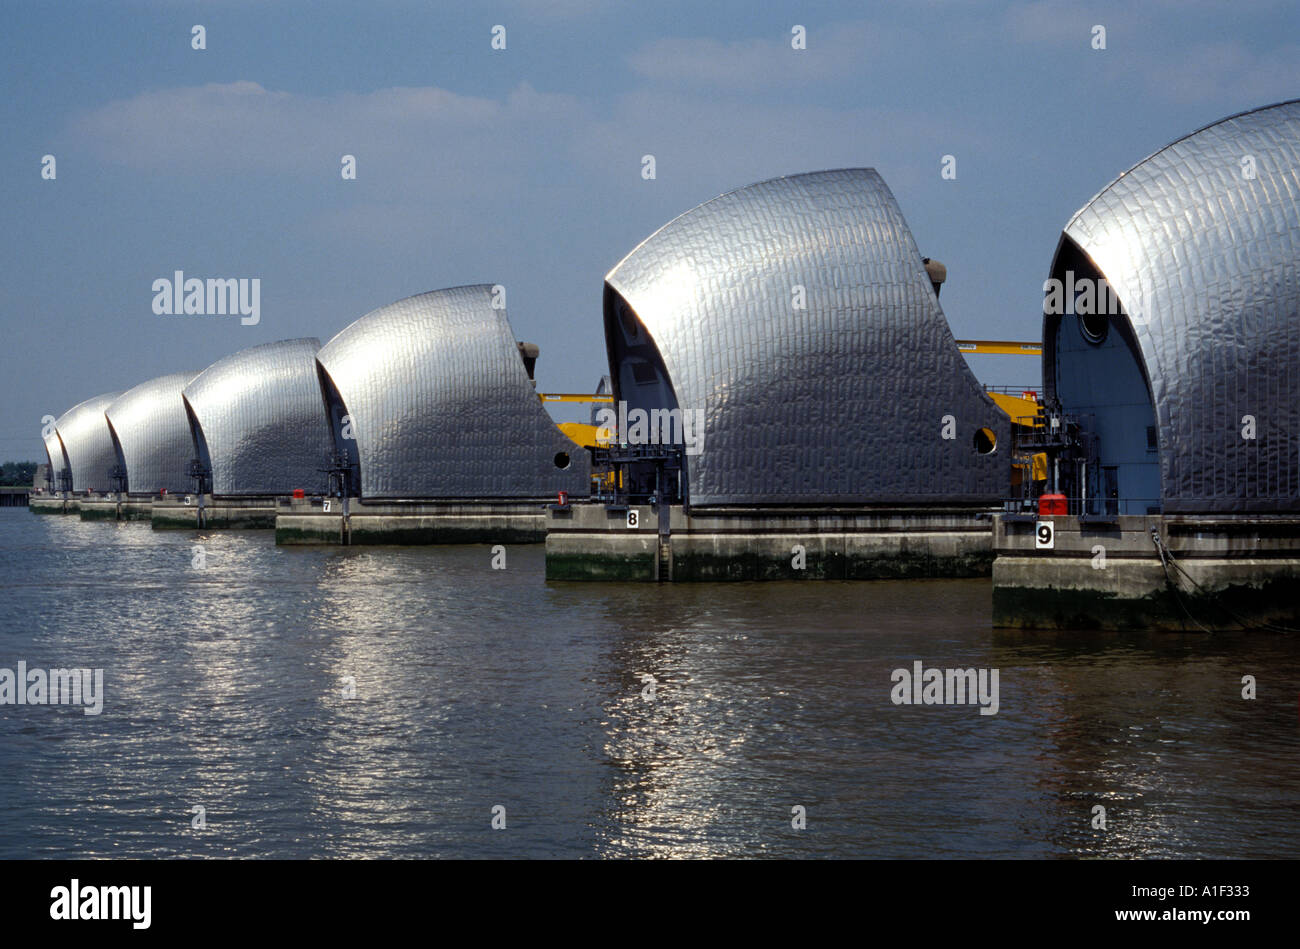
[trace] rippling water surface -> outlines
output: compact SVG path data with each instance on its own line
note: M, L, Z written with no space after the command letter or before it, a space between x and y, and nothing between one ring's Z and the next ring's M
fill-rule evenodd
M490 548L275 548L269 532L153 532L147 524L103 524L0 508L0 666L103 668L106 698L102 715L49 706L0 706L0 857L983 856L1300 856L1300 639L1277 636L1002 632L991 629L987 581L698 585L545 583L541 547L509 547L506 570L492 570ZM928 666L1000 669L1000 713L982 717L974 706L893 706L890 673L919 659ZM1244 674L1257 676L1258 699L1242 700ZM1108 830L1090 826L1094 804L1107 808ZM790 826L793 806L806 808L806 830ZM505 807L505 830L491 829L494 806ZM194 806L205 808L207 829L193 830ZM206 565L194 567L194 546L203 545Z

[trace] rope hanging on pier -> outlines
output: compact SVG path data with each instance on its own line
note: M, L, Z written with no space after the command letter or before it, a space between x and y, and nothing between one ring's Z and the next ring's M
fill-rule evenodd
M1191 613L1184 601L1177 582L1170 573L1170 566L1177 570L1201 595L1214 604L1236 623L1245 629L1260 629L1273 632L1286 633L1300 633L1300 630L1266 623L1257 624L1246 619L1233 611L1219 601L1217 595L1205 589L1178 564L1172 552L1166 547L1156 527L1152 527L1150 533L1160 558L1169 587L1180 607L1191 622L1204 632L1211 633L1222 631L1209 628L1200 623Z

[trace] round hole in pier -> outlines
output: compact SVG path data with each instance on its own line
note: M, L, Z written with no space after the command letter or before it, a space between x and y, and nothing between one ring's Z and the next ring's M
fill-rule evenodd
M554 458L554 464L557 469L565 469L569 468L571 461L569 454L566 452L558 452Z
M994 432L988 428L981 428L975 432L973 441L975 449L979 454L984 455L992 453L996 447L996 437Z

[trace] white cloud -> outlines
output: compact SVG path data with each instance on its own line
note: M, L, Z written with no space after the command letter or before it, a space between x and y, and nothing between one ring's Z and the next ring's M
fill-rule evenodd
M592 124L578 152L592 168L618 168L620 174L636 177L643 153L656 156L658 187L673 187L678 181L723 191L773 176L838 167L875 166L890 180L937 178L941 154L959 147L965 155L991 147L982 128L954 122L936 123L921 110L896 111L870 107L847 109L725 101L662 90L644 90L621 98L608 118Z
M554 135L578 121L583 111L573 97L539 93L524 83L503 99L465 96L435 87L382 89L371 93L313 97L266 89L253 81L153 91L107 104L76 119L71 126L72 138L105 160L147 170L175 172L256 172L337 175L341 155L357 155L360 181L372 180L381 168L410 167L413 162L446 174L504 167L521 161L520 152L549 143Z
M1182 42L1170 37L1170 17L1188 20L1195 14L1203 25L1207 14L1224 14L1224 5L1207 0L1168 0L1140 6L1123 0L1107 0L1082 7L1070 0L1035 0L1010 6L1003 17L1003 29L1016 43L1074 51L1084 56L1105 57L1103 75L1112 85L1132 88L1147 101L1206 107L1206 122L1221 116L1210 114L1216 109L1232 111L1268 104L1295 95L1295 63L1300 60L1300 45L1293 43L1262 51L1251 51L1239 40ZM1106 27L1107 50L1091 51L1092 27L1099 24ZM1267 15L1263 5L1252 10L1258 15Z
M1151 94L1167 101L1197 105L1220 103L1224 109L1239 110L1269 104L1296 96L1296 63L1300 61L1300 45L1291 44L1260 54L1249 52L1243 44L1234 41L1199 44L1176 52L1162 51L1138 58L1132 65L1132 70ZM1219 116L1209 116L1205 121L1211 121Z
M1093 25L1101 24L1109 30L1117 24L1106 12L1096 7L1081 7L1077 4L1058 0L1038 0L1034 2L1011 5L1005 13L1005 26L1009 36L1020 43L1062 45L1077 44L1080 49L1088 49L1091 41Z
M873 23L819 24L809 21L806 26L806 49L792 49L792 35L788 30L775 36L727 41L698 37L672 37L654 41L631 55L628 62L637 74L655 82L713 86L734 90L750 90L780 85L860 78L884 57L904 43L920 39L920 34L903 35L898 28Z

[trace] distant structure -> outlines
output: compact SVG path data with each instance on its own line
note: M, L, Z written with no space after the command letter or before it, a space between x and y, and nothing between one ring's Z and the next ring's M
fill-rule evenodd
M515 340L504 307L495 306L490 284L450 288L412 296L368 313L338 333L316 355L336 455L348 472L348 493L367 501L428 500L554 499L558 491L584 496L589 490L590 466L587 452L565 437L542 406L532 380L539 348Z
M48 458L47 475L47 482L48 490L52 493L71 491L71 480L70 467L64 447L57 431L57 423L43 439Z
M629 410L703 412L704 446L698 456L684 456L683 499L688 507L730 505L995 504L1008 491L1009 471L1009 420L989 399L961 356L939 303L937 289L947 273L938 263L928 269L889 187L874 169L858 168L804 174L765 181L722 195L683 214L650 236L610 271L605 280L604 323L614 393Z
M62 454L70 473L68 490L76 494L117 490L114 473L117 460L104 410L121 394L115 392L97 396L80 403L67 411L55 423L57 436L62 448ZM55 464L54 450L47 438L47 451L51 453L51 462Z
M613 385L611 377L607 374L601 376L593 394L600 396L613 396ZM599 427L601 420L600 413L602 406L600 403L593 403L590 411L589 424L594 427Z
M195 456L193 441L182 394L185 387L195 376L196 372L183 372L163 376L138 385L126 391L108 406L106 414L118 466L125 474L125 489L130 496L145 497L166 493L184 494L194 488L188 469Z
M342 330L317 353L318 394L332 439L329 497L318 501L295 499L275 517L276 541L282 544L379 544L538 543L546 540L545 504L590 494L590 457L587 450L564 435L542 406L532 377L540 348L515 339L495 286L484 284L449 288L412 296L370 312Z
M1050 274L1061 288L1062 307L1049 295L1043 330L1045 399L1078 426L1076 443L1061 454L1061 491L1081 500L1085 513L1300 513L1300 156L1300 99L1231 116L1173 142L1118 177L1072 216L1061 237ZM1106 312L1093 288L1104 281L1115 304Z
M253 346L215 362L182 389L196 457L208 481L206 492L216 497L268 497L291 494L296 488L312 494L324 494L333 444L322 407L315 357L320 342L315 339L296 339Z

